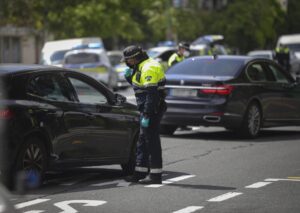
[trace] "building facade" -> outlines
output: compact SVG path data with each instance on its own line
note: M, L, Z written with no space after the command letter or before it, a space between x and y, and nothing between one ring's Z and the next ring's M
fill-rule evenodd
M40 34L36 31L29 28L21 27L7 26L3 26L5 27L0 27L0 63L20 63L31 64L38 63L40 59L40 51L42 44L42 38Z

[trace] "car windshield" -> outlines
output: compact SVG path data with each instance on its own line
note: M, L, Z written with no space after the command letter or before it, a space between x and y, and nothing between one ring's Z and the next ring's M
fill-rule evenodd
M147 51L148 56L152 58L154 58L160 54L160 52L158 51L148 50L150 51Z
M76 54L73 54L66 57L65 62L67 64L76 64L93 63L98 63L100 60L98 55L97 54L89 53L80 53Z
M238 59L210 59L192 58L177 64L169 69L167 72L169 74L195 75L200 76L235 76L243 65L245 61Z
M65 53L69 50L63 50L61 51L57 51L51 55L50 59L52 63L53 64L57 64L62 63Z
M300 52L300 44L287 44L287 46L291 51L296 52Z

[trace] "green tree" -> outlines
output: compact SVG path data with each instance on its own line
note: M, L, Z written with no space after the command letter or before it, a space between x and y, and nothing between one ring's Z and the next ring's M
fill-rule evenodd
M226 8L223 13L215 12L209 16L206 27L213 33L219 33L224 35L227 42L232 46L237 47L244 53L250 50L259 48L261 49L273 46L277 37L277 32L284 20L284 14L276 0L267 0L263 1L259 0L246 0L242 1L235 1Z
M300 20L300 1L298 0L289 0L288 3L287 14L286 25L287 25L285 33L288 34L300 33Z

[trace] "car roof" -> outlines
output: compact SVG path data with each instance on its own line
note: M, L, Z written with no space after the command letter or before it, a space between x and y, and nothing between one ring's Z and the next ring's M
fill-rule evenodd
M300 43L300 34L291 34L289 35L284 35L280 36L277 42L277 45L278 47L280 43L285 44L287 44Z
M156 47L150 48L146 51L150 51L163 52L169 50L175 50L178 48L174 47L164 46L159 46L161 47Z
M60 50L64 50L71 49L77 45L89 43L102 43L102 39L98 37L88 37L84 38L81 38L67 39L50 41L46 42L43 47L42 52L52 52Z
M32 71L52 70L64 70L64 69L54 66L43 65L33 64L0 64L0 74L17 73Z
M70 50L67 52L66 53L64 57L66 57L70 55L82 53L91 53L100 55L106 52L104 49L91 49L85 48L87 49L82 49Z
M217 55L216 58L216 60L221 59L230 60L234 59L235 60L240 60L246 62L251 61L249 60L254 60L254 58L249 56L239 55ZM187 58L191 60L206 59L213 59L214 56L195 56L193 57Z

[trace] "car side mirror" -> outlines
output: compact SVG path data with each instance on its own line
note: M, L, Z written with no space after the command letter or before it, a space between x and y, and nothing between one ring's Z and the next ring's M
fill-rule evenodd
M114 104L116 105L120 105L126 102L126 97L120 94L116 93L114 96Z

